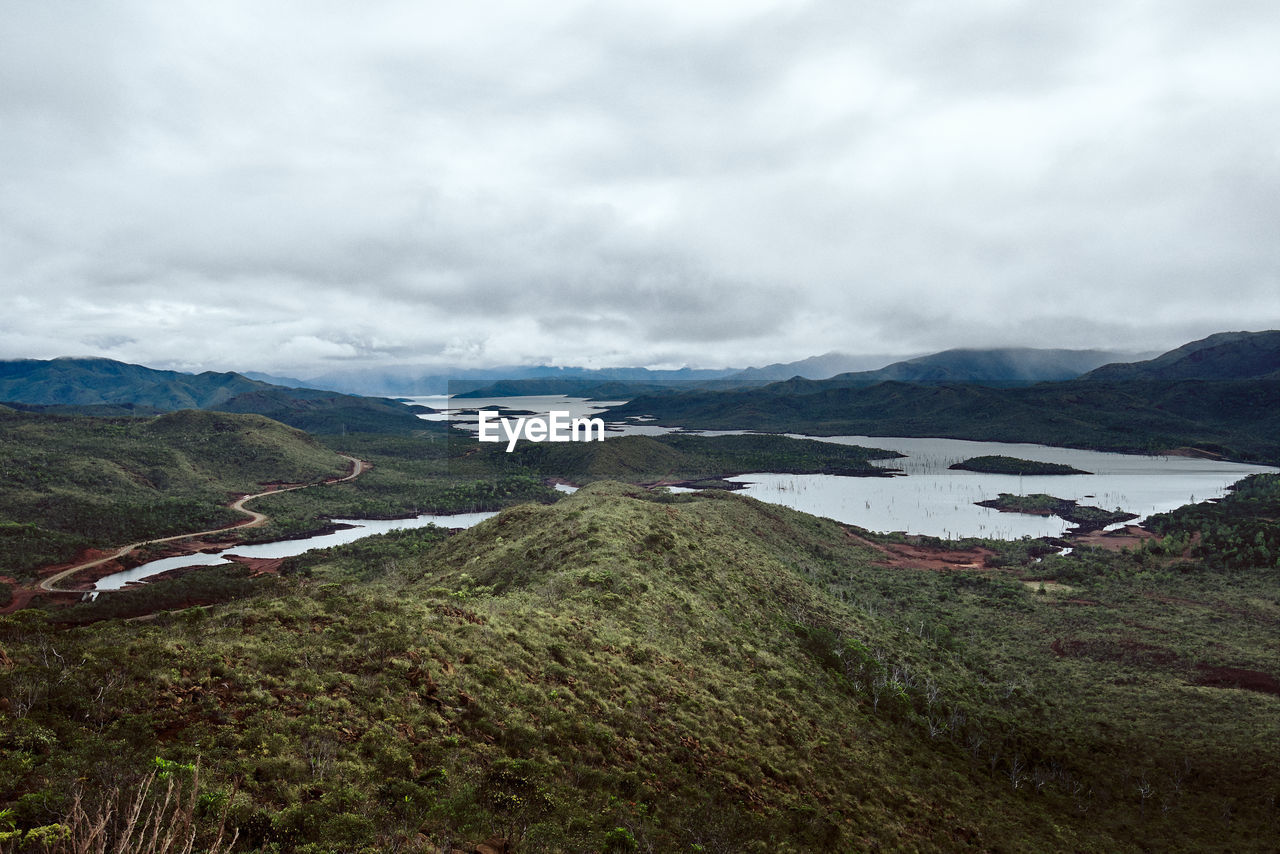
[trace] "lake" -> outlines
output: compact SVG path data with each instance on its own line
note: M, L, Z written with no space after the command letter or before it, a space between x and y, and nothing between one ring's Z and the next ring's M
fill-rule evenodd
M756 498L877 531L900 531L946 538L985 537L1004 539L1063 535L1071 525L1061 518L1004 513L974 504L1005 493L1026 494L1043 493L1110 510L1119 508L1143 517L1197 501L1221 497L1229 486L1249 474L1278 471L1270 467L1181 457L1116 454L1036 445L929 438L843 436L814 438L828 442L883 448L905 454L905 458L875 461L875 465L905 471L905 477L868 478L760 473L729 478L748 485L741 492ZM979 455L1002 455L1032 460L1067 464L1092 474L1031 476L988 474L948 469L951 464Z
M903 470L905 477L869 478L760 472L729 478L746 486L742 492L755 498L877 531L901 531L947 538L980 537L1007 539L1063 535L1071 525L1060 518L1007 513L976 506L975 502L996 498L1002 492L1021 494L1043 493L1110 510L1119 508L1143 517L1197 501L1221 497L1232 483L1252 473L1279 471L1270 467L1182 457L1118 454L1021 443L982 442L956 439L847 436L821 437L789 433L793 437L887 449L906 455L901 459L875 461L882 467ZM468 409L499 406L545 414L551 409L568 410L572 417L594 415L617 402L593 401L561 395L450 399L443 396L411 399L438 408ZM950 470L949 465L983 454L1067 464L1092 474L1023 477ZM680 429L627 421L607 424L614 435L659 435ZM739 434L747 431L687 431L709 436ZM458 418L463 426L474 427L474 416Z

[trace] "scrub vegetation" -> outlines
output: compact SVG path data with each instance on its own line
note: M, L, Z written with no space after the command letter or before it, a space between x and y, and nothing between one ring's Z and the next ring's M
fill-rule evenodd
M241 565L202 569L67 607L40 596L0 621L0 852L75 851L94 833L109 850L328 852L473 850L481 841L515 852L914 850L1275 851L1280 737L1280 476L1252 475L1223 497L1151 518L1156 537L1123 552L1084 547L1060 556L1052 544L881 535L718 490L683 495L641 486L759 470L879 475L891 452L758 435L629 437L598 443L524 444L512 454L434 426L414 436L341 434L318 440L259 416L187 411L150 418L89 418L0 412L0 554L20 577L53 555L226 522L225 500L278 481L319 485L258 499L254 508L272 517L263 538L309 530L331 518L506 508L496 517L453 536L438 527L401 531L284 560L276 575L255 576ZM1057 513L1087 528L1116 515L1046 495L1000 496L1002 510ZM319 484L349 470L339 451L374 465L353 482ZM550 477L585 485L571 497L550 488Z
M41 566L70 560L81 548L116 546L136 540L208 529L242 521L244 516L223 506L234 496L262 491L273 483L310 483L347 474L349 462L305 433L261 416L187 410L149 418L106 418L22 413L0 410L0 570L23 580Z
M225 604L67 628L34 609L0 619L0 828L9 850L37 850L87 817L110 815L108 833L125 832L119 802L160 810L159 774L181 783L196 849L233 837L239 851L436 851L497 838L519 851L743 851L884 850L1265 851L1280 845L1274 819L1280 782L1271 759L1280 752L1277 568L1241 558L1229 566L1200 560L1191 544L1208 514L1222 514L1243 535L1272 514L1277 478L1263 476L1216 504L1166 518L1163 544L1120 553L1091 549L1035 560L1036 543L902 541L724 492L678 495L602 481L552 505L523 504L458 535L407 531L289 560L284 577L260 579L248 597ZM924 571L892 556L910 545L988 552L987 568Z

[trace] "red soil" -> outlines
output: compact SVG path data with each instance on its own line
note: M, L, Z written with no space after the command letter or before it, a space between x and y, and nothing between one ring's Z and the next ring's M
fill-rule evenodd
M1192 684L1211 687L1226 688L1235 688L1280 696L1280 680L1269 674L1248 669L1220 666L1203 665L1197 665L1200 672L1193 680Z
M858 544L879 552L882 556L878 563L886 567L935 571L947 571L981 569L986 568L988 559L994 556L994 552L984 548L954 549L905 543L874 543L846 529L846 535Z

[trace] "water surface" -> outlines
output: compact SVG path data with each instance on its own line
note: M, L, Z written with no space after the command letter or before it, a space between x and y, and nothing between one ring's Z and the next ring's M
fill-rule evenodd
M1182 457L1118 454L1017 443L998 443L947 439L851 436L801 437L836 443L882 448L905 454L904 458L874 461L877 466L905 471L905 477L873 478L758 473L729 478L748 485L742 492L756 498L877 531L901 531L949 538L988 537L1003 539L1062 535L1071 525L1060 518L1007 513L976 506L975 502L996 498L1001 493L1027 494L1042 493L1109 510L1120 509L1144 517L1190 503L1223 496L1228 486L1251 473L1278 471L1270 467ZM1031 460L1068 464L1091 474L1025 476L988 474L948 469L951 464L979 455L1002 455Z

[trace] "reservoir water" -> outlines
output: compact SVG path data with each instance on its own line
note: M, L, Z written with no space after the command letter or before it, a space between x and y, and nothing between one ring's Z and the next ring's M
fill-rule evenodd
M1221 497L1230 485L1249 474L1278 471L1270 467L1182 457L1117 454L1026 444L980 442L948 439L841 436L815 438L829 442L881 448L905 454L904 458L875 461L875 465L904 471L904 477L870 478L764 473L741 475L730 480L748 485L742 492L756 498L877 531L900 531L946 538L987 537L1003 539L1062 535L1071 525L1061 518L1005 513L974 504L1005 493L1028 494L1042 493L1109 510L1120 509L1144 517L1197 501ZM1091 474L1034 476L988 474L949 469L952 464L980 455L1003 455L1023 459L1067 464Z
M1005 493L1026 494L1043 493L1110 510L1118 508L1144 517L1197 501L1221 497L1231 484L1252 473L1279 471L1271 467L1183 457L1118 454L1021 443L1004 443L934 438L847 436L789 436L893 450L905 457L875 462L882 467L901 470L905 476L890 478L868 478L760 472L730 478L746 485L742 492L752 497L878 531L901 531L947 538L986 537L1005 539L1062 535L1071 525L1061 518L1005 513L974 504ZM496 407L546 414L550 409L567 410L574 417L595 415L616 403L557 395L536 396L454 399L443 397L411 399L430 406L455 410ZM1024 459L1068 464L1091 474L1023 477L950 470L949 465L981 455L1002 455ZM613 435L659 435L680 429L630 422L606 422ZM460 427L474 428L474 416L454 416ZM687 431L705 435L741 434L737 431Z

